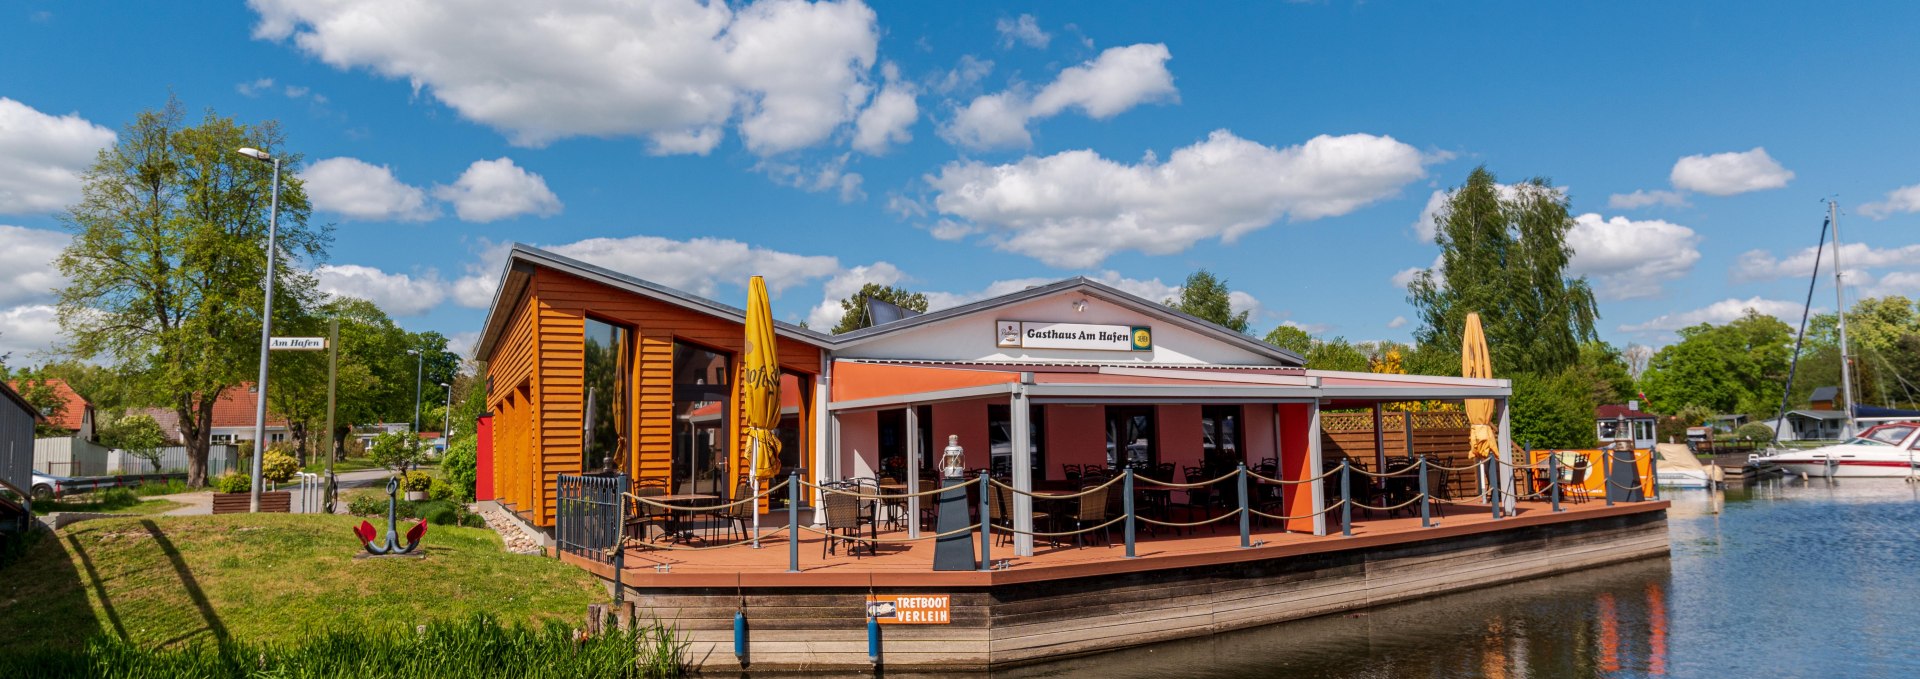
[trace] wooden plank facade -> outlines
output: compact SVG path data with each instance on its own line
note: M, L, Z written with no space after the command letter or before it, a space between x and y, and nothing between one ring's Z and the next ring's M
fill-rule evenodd
M637 479L670 482L673 474L673 348L677 341L731 354L730 374L737 374L744 351L743 324L544 268L536 268L511 312L488 362L488 410L495 413L493 469L496 499L540 527L553 524L553 480L557 475L582 473L584 409L584 323L590 317L628 330L629 441L625 467ZM813 408L810 389L821 364L820 349L782 336L777 348L783 372L801 377L801 460L812 459ZM739 460L746 442L737 407L729 407L729 460ZM729 487L739 482L737 475L729 478Z

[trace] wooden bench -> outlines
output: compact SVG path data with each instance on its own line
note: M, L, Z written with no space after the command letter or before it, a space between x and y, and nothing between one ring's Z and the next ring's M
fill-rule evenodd
M251 505L251 493L213 493L212 514L248 513ZM291 504L291 491L265 491L260 494L260 512L289 513Z

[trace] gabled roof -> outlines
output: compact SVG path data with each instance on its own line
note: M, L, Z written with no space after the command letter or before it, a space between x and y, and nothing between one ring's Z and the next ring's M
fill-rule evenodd
M1834 386L1822 386L1814 389L1810 395L1809 400L1813 402L1827 401L1831 401L1835 400L1838 394L1838 388Z
M250 382L222 389L219 399L214 402L210 427L219 428L250 427L255 424L257 413L258 395ZM269 427L286 427L286 419L276 415L269 410L265 424Z
M1630 419L1657 419L1656 415L1632 409L1624 404L1604 404L1595 408L1595 416L1596 420L1611 420L1623 417Z
M1847 418L1847 412L1839 410L1824 410L1803 409L1790 411L1788 415L1797 415L1811 419L1826 420L1842 420Z
M1219 325L1085 277L1077 277L833 336L778 320L774 323L777 334L820 348L833 349L855 346L889 334L970 314L986 311L1053 294L1077 291L1154 316L1203 335L1295 367L1305 364L1302 356ZM510 248L500 283L474 354L484 360L505 329L511 307L524 292L534 267L544 267L677 306L744 323L746 313L741 309L619 272L516 242Z
M42 417L49 424L69 431L78 431L83 428L87 410L92 407L91 403L61 378L48 378L43 381L62 402L64 407L60 413ZM7 384L17 392L20 388L22 380L12 380ZM38 382L38 380L24 380L30 382Z

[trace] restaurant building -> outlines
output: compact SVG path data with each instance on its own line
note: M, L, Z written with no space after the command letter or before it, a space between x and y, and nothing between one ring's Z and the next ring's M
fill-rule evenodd
M969 469L989 470L1022 489L1065 480L1069 469L1128 466L1207 474L1243 463L1291 480L1314 477L1327 465L1318 428L1322 409L1359 409L1379 420L1383 403L1481 398L1494 400L1500 449L1507 450L1507 381L1308 370L1299 355L1087 278L1074 278L837 335L777 322L783 404L781 468L801 471L809 483L857 477L924 478L951 436L965 449ZM514 245L476 351L487 367L492 487L481 491L541 527L553 525L554 479L561 474L624 471L636 480L731 500L741 491L745 439L737 408L744 314L740 309L529 246ZM1319 485L1286 498L1285 515L1305 517L1326 501ZM1290 530L1325 533L1326 516L1293 520ZM1014 512L1020 529L1031 531L1029 498L1018 495ZM1379 469L1390 451L1377 444L1372 459L1354 458L1356 469ZM1022 535L1016 551L1031 553L1031 537Z

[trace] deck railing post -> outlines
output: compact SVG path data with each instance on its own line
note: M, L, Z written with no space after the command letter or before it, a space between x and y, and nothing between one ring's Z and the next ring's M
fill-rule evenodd
M1125 467L1122 472L1123 476L1123 506L1125 517L1124 542L1126 558L1136 558L1135 546L1136 537L1134 481L1134 470L1130 467Z
M1560 504L1560 475L1557 462L1558 456L1549 450L1548 457L1548 476L1550 487L1551 509L1554 513L1562 511Z
M1499 460L1497 455L1490 455L1486 461L1488 485L1488 499L1491 510L1492 519L1501 519L1500 502L1500 495L1503 488L1503 484L1499 475Z
M621 610L624 599L624 590L621 579L623 574L625 549L624 522L627 515L624 490L631 487L628 482L628 477L623 473L616 477L616 487L612 489L615 510L611 523L615 553L613 586L615 611Z
M558 550L556 550L556 556L567 551L572 543L571 527L571 520L567 515L569 508L565 500L563 475L556 475L554 483L554 496L556 504L555 518Z
M980 552L979 571L990 571L992 562L990 554L991 528L990 494L992 489L990 483L990 477L988 471L982 471L979 476L980 493L979 498Z
M1421 503L1421 519L1423 528L1431 528L1430 511L1430 501L1427 468L1428 462L1426 456L1422 455L1418 459L1417 469L1418 477L1418 486Z
M1250 518L1247 475L1248 471L1242 461L1237 467L1238 494L1240 533L1240 547L1247 548L1251 546L1250 533Z
M1350 475L1351 461L1343 459L1341 465L1340 485L1342 502L1342 537L1350 537L1352 524L1352 504L1350 494Z
M798 506L801 499L798 469L790 473L788 484L788 517L789 565L788 572L799 572L799 559Z
M1613 462L1614 452L1612 448L1607 448L1603 453L1603 488L1606 506L1612 506L1615 500L1614 483L1611 477L1611 469Z

